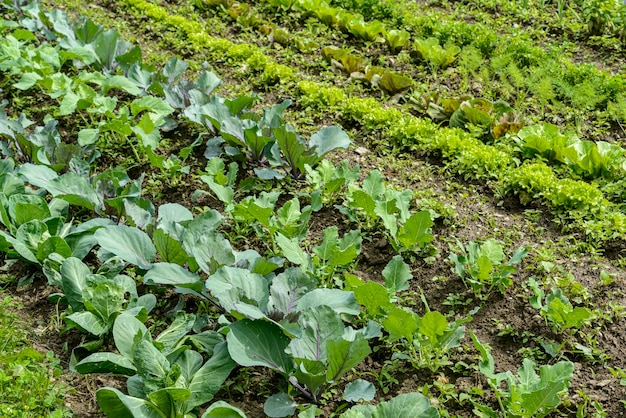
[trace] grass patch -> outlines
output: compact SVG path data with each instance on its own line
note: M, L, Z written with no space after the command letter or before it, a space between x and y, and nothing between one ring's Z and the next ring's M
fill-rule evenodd
M58 358L50 351L43 354L33 348L29 340L29 335L20 319L13 311L20 308L7 296L0 303L0 392L2 396L0 403L0 417L41 417L45 416L54 418L69 417L73 414L65 407L63 399L69 388L56 380L62 373Z

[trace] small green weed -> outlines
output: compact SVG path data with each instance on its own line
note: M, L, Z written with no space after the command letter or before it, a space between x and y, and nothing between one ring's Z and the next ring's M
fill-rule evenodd
M45 416L59 418L72 416L71 412L64 406L63 399L70 389L63 384L54 383L61 373L59 362L52 352L41 354L30 346L26 332L15 322L19 320L10 310L15 306L10 297L6 297L0 304L0 370L0 392L2 396L0 403L0 416L11 418L15 417L24 418L39 416Z

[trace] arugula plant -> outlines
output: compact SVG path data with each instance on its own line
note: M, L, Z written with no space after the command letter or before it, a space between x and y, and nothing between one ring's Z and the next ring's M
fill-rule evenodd
M503 415L526 418L537 417L544 417L555 411L562 402L562 397L568 390L574 371L574 364L569 361L561 361L553 365L544 365L539 368L539 375L535 370L535 363L529 359L525 359L516 376L510 371L495 373L495 364L488 345L480 343L474 333L470 332L471 337L474 345L481 355L482 360L479 364L479 371L484 374L498 401L499 411L485 405L480 404L472 399L475 408L473 412L482 418L495 418ZM506 384L506 388L502 389L502 383Z
M429 210L411 213L409 208L413 198L412 190L396 191L388 188L384 185L382 174L377 170L370 172L360 187L352 183L348 188L347 198L339 210L351 220L360 223L363 229L372 229L381 222L385 232L394 250L401 252L418 252L423 254L429 251L428 244L434 239L431 229L433 222Z
M194 329L197 319L195 315L179 312L170 326L153 339L150 333L143 323L131 315L125 314L118 316L113 327L113 334L116 347L120 354L105 352L91 354L76 365L76 370L82 373L115 373L128 376L127 383L128 395L112 387L100 388L96 393L97 402L107 416L118 416L122 415L137 418L160 416L167 417L195 417L194 411L211 400L236 365L229 356L222 336L214 331L189 334ZM203 354L210 358L204 362Z
M297 238L289 238L281 233L277 233L276 242L286 259L295 265L299 265L303 272L316 279L325 285L335 284L341 285L340 273L345 272L355 261L361 250L362 236L359 230L351 230L339 239L337 227L331 226L324 230L322 242L312 248L312 254L309 254L302 249Z
M514 266L521 262L528 253L530 247L523 247L516 250L509 260L504 262L506 257L502 245L494 239L488 239L481 244L474 242L470 242L464 247L462 243L456 242L462 254L450 253L449 258L454 266L454 271L473 292L476 297L484 302L495 289L504 294L513 283L511 277L518 269Z

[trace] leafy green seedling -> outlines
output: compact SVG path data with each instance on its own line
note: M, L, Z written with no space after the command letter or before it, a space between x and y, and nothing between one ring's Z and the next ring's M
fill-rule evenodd
M458 241L457 245L461 250L461 254L451 253L449 258L454 265L454 271L474 293L479 299L486 300L494 289L503 294L513 283L510 276L517 271L515 265L522 261L529 251L528 247L519 248L508 261L504 262L506 257L502 245L494 239L490 239L480 244L471 241L465 246Z
M562 332L571 329L575 332L584 324L591 320L594 316L591 310L585 307L573 307L570 301L563 293L561 289L553 288L548 295L547 295L533 277L527 282L535 294L530 299L530 304L534 309L539 309L542 317L550 324L554 331Z
M348 196L341 211L351 219L357 221L364 219L362 224L365 229L373 229L378 222L382 223L394 249L399 252L409 251L414 252L424 252L427 248L427 244L433 240L431 228L433 224L430 212L426 210L411 214L409 207L413 197L412 190L397 191L387 188L384 183L382 175L379 171L375 170L368 174L361 187L352 184L348 189Z
M481 343L474 334L470 332L471 337L475 347L481 354L482 361L479 365L479 369L486 377L498 401L500 411L473 401L475 407L474 412L478 416L486 418L497 418L503 415L527 418L536 417L545 417L558 408L561 402L561 396L567 392L574 372L574 363L567 361L562 361L552 365L544 365L539 368L539 376L535 370L535 363L529 359L523 359L523 365L518 370L517 377L511 371L495 373L495 364L490 352L490 347ZM502 389L502 383L506 383L506 388Z

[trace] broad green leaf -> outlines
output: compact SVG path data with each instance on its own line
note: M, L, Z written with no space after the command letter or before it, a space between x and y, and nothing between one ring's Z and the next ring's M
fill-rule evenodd
M150 269L157 253L154 245L147 234L139 229L122 225L104 227L97 230L94 235L100 246L107 251L118 256L128 262L134 264L143 269Z
M169 418L169 414L159 410L157 406L147 400L132 397L124 394L120 391L114 388L105 387L97 390L96 397L98 404L102 410L108 417L125 418Z
M77 140L79 145L83 147L89 145L96 143L99 138L100 133L100 129L94 129L86 128L79 131Z
M416 392L399 395L389 401L382 402L377 406L375 411L372 415L372 418L389 418L408 417L431 418L439 418L439 413L435 407L431 406L427 397L419 393Z
M143 279L145 284L151 284L170 285L179 288L186 288L195 290L197 292L202 292L203 288L203 282L202 278L177 264L167 263L155 263L149 271L145 274Z
M85 307L89 311L97 314L106 325L107 329L113 325L113 316L121 312L123 309L125 289L121 286L107 280L93 286L93 283L85 289L83 296Z
M410 268L404 261L400 255L395 255L382 271L382 275L385 281L385 286L391 295L395 295L395 293L406 290L410 287L408 283L413 277L411 273Z
M165 203L167 204L160 205L158 209L158 213L157 222L162 223L169 223L167 222L180 223L186 221L191 221L194 219L191 211L185 207L179 204L173 203ZM219 217L217 217L216 222L219 222Z
M368 316L375 316L384 314L384 311L394 307L394 305L390 302L388 290L377 282L368 282L353 289L354 295L359 304L363 305Z
M151 341L151 337L145 325L134 316L127 313L121 313L116 319L113 326L112 332L117 349L122 355L129 359L134 359L135 352L140 343L145 340Z
M162 99L154 96L148 96L148 95L136 99L131 102L130 107L132 115L136 116L142 111L146 110L157 115L157 117L161 117L169 115L175 110Z
M268 367L282 374L288 374L294 369L295 365L292 358L284 352L290 341L288 337L284 335L282 329L276 325L262 320L256 320L242 319L228 326L230 331L227 335L228 350L232 359L242 366L259 366Z
M72 250L63 238L56 236L47 238L43 243L41 243L38 248L36 254L37 259L42 262L47 258L53 253L56 253L60 255L65 258L72 256Z
M80 312L76 312L66 317L66 321L83 331L91 334L97 336L104 334L107 330L108 324L101 319L93 313L88 311L82 311Z
M565 316L565 322L563 326L565 328L579 328L588 320L593 317L593 313L589 309L585 307L575 307L572 311Z
M394 95L407 89L413 85L414 83L413 79L396 72L390 71L384 71L379 80L378 85L391 95Z
M296 268L289 268L272 279L270 287L270 296L268 302L268 312L277 311L285 315L292 314L296 310L299 299L310 290L315 288L317 283L300 269Z
M232 312L240 311L243 305L253 305L260 309L261 313L265 311L269 297L268 291L269 285L266 279L262 276L252 273L245 269L230 267L222 267L214 274L206 280L206 288L217 298L227 311Z
M305 386L312 394L316 395L323 386L327 384L326 373L327 365L321 361L302 359L298 359L298 367L294 375L294 376L300 384Z
M18 227L22 224L35 219L42 221L52 216L47 202L41 196L22 194L15 194L8 197L8 202L9 206L8 211L9 216L13 219L16 227Z
M425 314L421 319L419 325L419 332L424 335L428 337L431 342L432 343L436 342L444 333L448 327L448 323L444 316L440 312L432 311Z
M194 408L205 404L211 400L215 394L221 389L224 382L228 377L233 369L236 365L230 356L225 343L221 343L216 346L213 356L193 375L193 377L189 383L189 389L191 392L191 396L187 403L186 411L189 412Z
M305 294L299 301L297 305L297 310L302 312L308 309L314 309L320 306L325 305L331 307L336 313L341 314L343 313L353 315L358 315L360 312L359 306L353 292L348 292L337 289L331 289L319 288Z
M246 416L241 410L230 405L224 401L217 401L210 406L200 418L246 418Z
M338 126L323 127L321 130L311 136L309 143L310 147L316 147L315 151L318 156L322 157L331 151L337 148L348 148L351 142L349 136Z
M127 358L118 354L107 352L103 353L94 353L79 362L75 367L76 371L82 374L95 373L109 373L120 374L128 376L132 376L136 373L136 369L132 362Z
M490 262L494 265L498 265L504 260L505 256L502 246L498 241L493 239L489 239L483 243L480 247L480 253L488 258Z
M363 335L357 334L353 341L349 341L342 338L330 340L326 340L326 347L328 359L328 369L326 375L328 381L337 381L343 375L357 365L368 356L371 352L368 342L364 340Z
M170 368L170 363L167 359L154 345L151 341L143 340L138 346L134 354L134 363L137 369L137 374L145 379L157 379L157 381L161 381L167 375Z
M20 90L27 90L33 86L39 81L43 79L39 74L32 72L23 73L19 81L19 82L13 84L13 87Z
M13 244L14 248L20 256L29 261L36 264L40 264L34 253L36 252L45 235L49 234L48 229L46 224L38 220L32 220L20 225L15 235L15 240Z
M95 190L86 178L80 175L71 173L66 173L51 180L44 186L53 196L65 200L71 204L83 207L93 211L100 207L101 203Z
M65 260L61 266L62 286L68 302L74 311L80 311L82 306L83 293L88 285L87 278L91 271L81 260L73 257L70 257Z
M362 400L367 402L373 400L375 396L376 392L374 385L371 383L362 379L358 379L353 381L346 385L343 397L345 401L352 402L358 402Z
M434 239L433 235L430 232L430 228L434 225L429 211L425 210L424 211L418 212L409 217L398 233L398 239L404 248L411 250L417 247L422 247Z
M349 207L361 209L365 212L367 216L371 218L375 217L376 201L368 194L362 190L354 190L350 196L352 200Z
M204 361L202 356L199 352L192 349L187 349L181 352L180 354L178 350L171 354L176 355L176 357L173 363L179 366L183 378L188 382L192 379L194 374L200 369Z
M383 320L382 324L386 331L390 333L389 338L392 342L402 337L406 338L409 343L412 343L414 334L417 330L418 326L417 315L402 308L396 307L388 312L387 317Z
M179 343L192 329L196 320L196 316L192 314L188 314L183 311L177 311L176 317L169 327L160 333L155 339L164 354L167 355L174 350Z
M110 89L119 89L124 91L133 96L139 95L141 91L135 83L124 76L120 75L111 75L113 76L106 77L101 86L101 92L104 96ZM149 97L148 95L143 97Z
M298 198L293 198L285 203L276 213L278 221L285 226L296 224L299 220L301 215L300 207L300 203Z
M276 242L283 252L284 256L291 262L302 267L304 270L308 270L310 261L310 256L303 251L300 247L297 238L290 239L279 232L276 235Z
M279 418L291 416L296 412L297 403L291 399L291 397L285 393L281 393L275 394L271 396L265 401L263 411L268 417L273 418Z
M372 170L368 175L364 181L362 188L372 199L377 200L385 192L385 188L382 174L377 170Z
M337 313L327 306L322 305L314 309L304 311L298 319L298 324L302 331L302 335L297 338L292 339L287 348L287 352L291 354L294 358L313 360L325 362L327 357L325 342L328 340L341 338L344 332L345 327L341 318Z
M58 177L58 174L52 169L46 166L28 163L19 166L19 175L25 178L27 182L28 182L34 186L48 190L46 186L47 186L49 182Z
M182 266L189 260L189 256L183 247L181 242L168 235L161 229L156 229L153 233L153 241L158 253L165 262L172 263Z
M149 393L147 397L152 402L162 411L176 411L180 404L184 403L191 395L190 390L184 387L166 387Z

